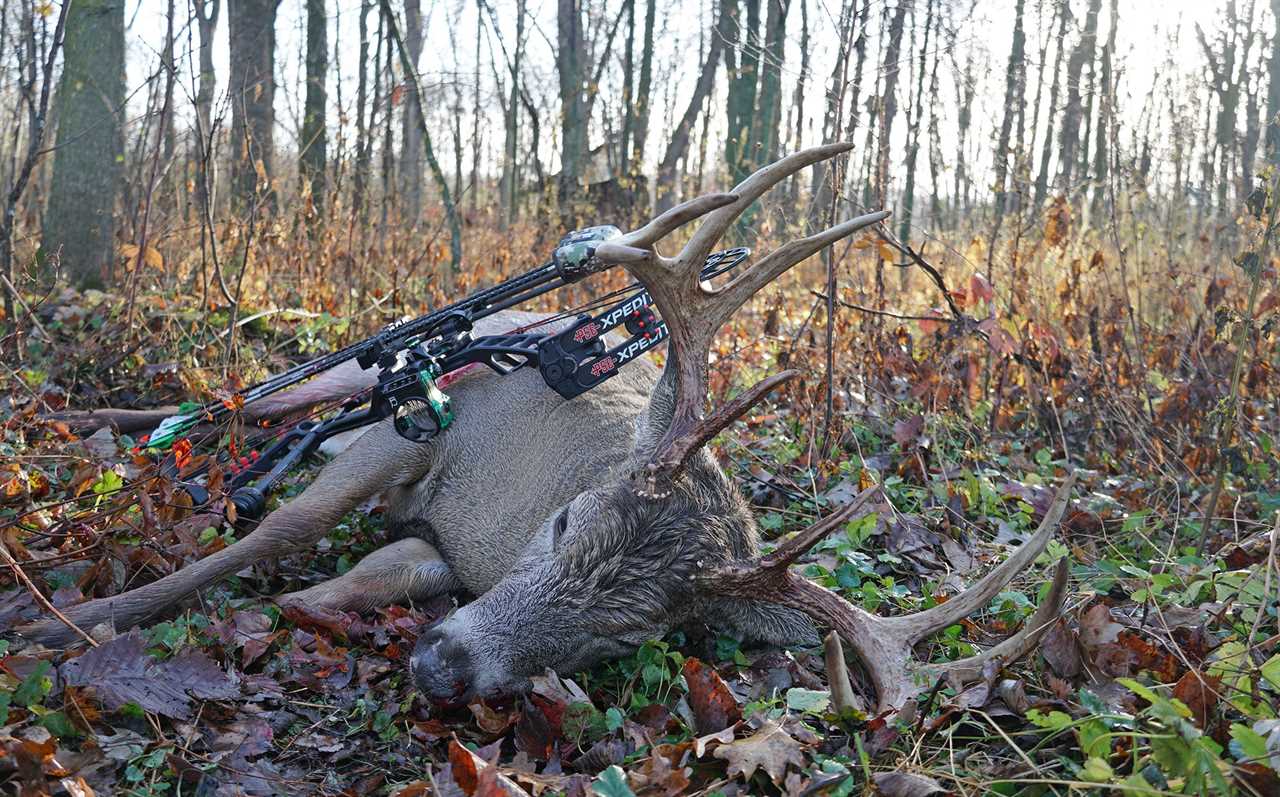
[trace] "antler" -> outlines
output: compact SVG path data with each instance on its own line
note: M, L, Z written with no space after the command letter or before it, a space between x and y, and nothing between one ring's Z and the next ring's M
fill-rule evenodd
M668 258L655 251L654 242L675 227L665 220L680 207L659 217L645 227L599 246L595 255L602 263L622 265L647 288L670 332L669 357L664 381L675 379L672 420L636 482L637 493L653 498L666 494L669 483L697 449L777 387L799 374L788 370L763 380L708 417L703 417L708 385L707 359L715 333L732 314L756 292L796 264L830 244L890 215L884 211L856 217L816 234L785 244L750 266L724 286L714 288L698 278L706 258L737 217L770 188L800 169L849 150L852 144L838 143L800 151L758 170L732 190L733 200L707 214L704 221L678 255ZM653 227L663 231L655 236Z
M913 648L918 642L982 608L1017 574L1028 567L1045 547L1059 524L1076 478L1071 473L1057 492L1037 531L1005 561L959 595L922 612L896 617L879 617L862 610L831 591L789 570L790 565L833 530L841 527L880 487L876 485L862 492L853 502L793 537L769 555L749 561L732 562L700 572L695 578L699 589L708 594L772 601L803 611L818 622L831 627L858 656L877 696L877 714L898 710L938 678L947 677L963 682L981 678L984 665L995 658L1008 663L1028 653L1059 614L1066 594L1068 570L1065 558L1057 562L1048 596L1017 633L978 655L937 665L913 662Z

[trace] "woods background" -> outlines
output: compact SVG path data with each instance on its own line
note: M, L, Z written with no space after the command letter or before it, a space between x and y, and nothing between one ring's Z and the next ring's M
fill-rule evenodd
M699 654L718 664L743 711L784 723L786 777L731 770L693 746L679 644L666 641L585 677L591 722L574 738L519 705L440 722L398 678L422 607L365 618L289 618L254 601L339 572L382 539L378 522L356 512L317 549L252 572L147 632L138 666L158 674L178 651L203 650L255 688L291 690L268 709L223 706L175 746L159 719L100 712L74 686L47 677L54 652L0 656L0 708L6 707L0 777L55 784L73 747L81 781L148 795L211 778L249 793L420 793L448 780L448 738L502 745L501 770L530 788L606 794L759 791L846 794L895 771L925 773L938 791L1035 794L1106 787L1133 793L1277 793L1280 762L1277 512L1276 195L1280 158L1280 0L608 0L63 0L0 0L0 419L0 547L7 555L0 630L36 616L35 591L61 606L116 594L234 542L238 529L175 502L173 486L135 459L132 437L82 438L49 414L66 408L143 407L234 396L253 381L545 261L564 231L596 223L627 227L700 192L724 190L778 155L823 142L853 141L852 153L780 185L724 243L758 250L873 208L895 211L874 233L834 246L764 292L720 334L713 356L713 400L778 367L801 368L807 379L715 443L721 464L748 484L762 528L782 536L878 482L887 502L817 549L804 574L875 612L899 613L927 606L1030 530L1054 483L1075 470L1081 485L1052 553L1072 560L1069 608L1028 664L961 693L939 686L912 727L836 716L810 693L823 686L821 657L750 658L723 637ZM1024 593L1007 590L980 617L926 645L928 657L956 658L1004 635L1031 612ZM557 311L625 282L608 273L539 301ZM627 734L660 714L669 747L637 750ZM791 691L761 692L765 671ZM124 732L128 755L106 755ZM1044 589L1043 572L1019 588Z

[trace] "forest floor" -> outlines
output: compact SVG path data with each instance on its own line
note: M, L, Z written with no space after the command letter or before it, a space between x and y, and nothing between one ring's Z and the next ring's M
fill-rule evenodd
M1112 257L1082 239L1052 253L1057 274L1026 281L1054 298L1052 312L1033 295L995 296L988 280L952 266L951 309L919 322L841 310L831 457L815 454L823 432L825 323L808 286L823 284L820 270L790 281L722 336L716 392L780 362L809 370L810 380L716 441L717 456L748 489L763 530L777 540L878 482L885 495L802 561L801 572L875 614L917 612L972 582L1028 536L1069 470L1080 479L1059 534L1039 561L978 614L917 647L917 657L935 662L967 656L1011 633L1035 608L1057 558L1071 562L1067 607L1033 654L961 689L942 682L908 719L833 710L820 650L746 649L733 639L690 628L588 672L547 674L520 700L437 714L414 692L404 664L420 627L450 609L449 601L356 614L278 609L270 597L342 572L383 540L378 506L346 517L316 549L244 571L157 624L61 651L25 644L11 629L43 612L18 570L58 608L118 592L229 545L245 531L181 499L131 438L104 431L83 435L45 413L63 408L153 406L213 395L232 401L242 385L367 333L375 319L345 320L342 307L301 297L257 309L305 311L265 315L236 328L240 382L214 378L229 318L170 292L142 290L130 305L126 295L67 291L30 298L22 360L4 365L8 399L0 440L0 538L16 562L0 579L0 780L20 794L501 794L640 795L778 793L794 795L1124 793L1280 793L1280 641L1276 533L1280 481L1273 441L1280 399L1269 327L1245 362L1239 440L1223 448L1216 437L1235 352L1228 304L1242 296L1248 280L1231 265L1172 279L1162 312L1140 306L1137 318L1101 286ZM1203 554L1196 547L1218 456L1225 456L1227 488L1213 511L1220 519ZM919 299L903 313L942 302L919 273ZM300 471L276 501L297 493L316 470ZM1037 256L1049 259L1052 230Z

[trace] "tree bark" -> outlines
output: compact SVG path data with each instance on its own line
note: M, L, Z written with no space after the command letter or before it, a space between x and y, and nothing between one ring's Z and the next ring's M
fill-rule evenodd
M1010 140L1015 117L1021 109L1025 101L1025 47L1024 20L1025 0L1016 0L1014 11L1015 21L1011 49L1006 71L1006 79L1004 101L1004 112L997 139L994 156L995 180L995 211L997 230L1007 207L1006 196Z
M372 120L372 112L367 117L369 44L368 37L368 14L370 7L368 0L362 0L359 11L358 22L359 36L357 93L356 104L356 134L353 182L352 208L355 215L363 220L365 216L365 203L369 173L371 136L369 127Z
M677 165L687 154L692 127L714 86L717 70L729 31L728 26L733 18L733 6L737 0L721 0L717 18L713 20L708 53L700 71L693 95L672 135L658 169L656 184L656 213L662 213L675 205L675 186Z
M745 155L750 171L754 171L762 165L777 159L779 152L779 127L781 120L781 71L784 64L785 50L785 24L791 0L768 0L768 10L763 51L764 61L760 68L759 93L752 126L752 132L748 150Z
M634 164L633 171L642 171L649 127L650 111L649 99L652 89L652 69L654 53L654 41L656 18L656 0L648 0L646 4L645 29L642 49L640 75L635 105L633 138L634 144L630 158Z
M1271 38L1271 50L1268 62L1268 77L1266 138L1265 143L1267 161L1280 166L1280 0L1271 0L1273 30Z
M903 209L899 229L899 239L904 242L910 242L910 233L914 215L915 200L916 166L919 149L920 129L924 104L924 86L931 32L934 21L934 0L927 0L924 36L919 55L918 73L913 106L913 117L909 120L907 152L905 162L906 170L903 197ZM904 287L908 279L909 270L903 268L900 273Z
M328 67L326 0L307 0L307 38L305 63L306 83L304 114L301 132L301 149L299 163L300 177L307 187L318 219L325 205L325 185L327 164L326 83Z
M583 77L585 54L582 26L582 13L578 0L558 0L557 13L557 65L561 111L561 169L558 185L559 201L563 223L571 228L577 211L576 205L581 194L582 173L585 166L588 121L586 117L583 93Z
M274 150L274 77L275 21L279 0L228 0L230 63L229 88L232 107L232 197L238 208L248 207L260 194L270 202Z
M195 190L203 213L208 217L207 205L212 202L212 180L216 160L213 156L216 142L212 126L212 110L216 81L212 50L221 6L221 0L195 0L192 5L198 34L198 66L197 89L195 98L196 124L192 132L194 143L193 150L198 161L195 165Z
M899 0L891 20L888 32L888 39L883 62L884 80L880 120L880 133L878 137L878 151L876 183L877 199L883 206L887 201L889 174L890 147L892 126L897 109L896 87L900 70L901 42L905 24L906 13L914 0Z
M111 264L115 262L115 206L121 185L124 145L121 122L125 99L124 2L120 0L77 0L68 12L65 28L64 65L55 103L58 130L49 198L41 246L48 252L60 251L61 265L72 281L83 287L105 288Z
M450 192L448 183L435 156L423 109L420 104L417 108L416 119L427 164L440 191L451 234L451 267L455 274L461 270L462 249L461 222L454 199ZM416 73L409 59L408 49L400 35L389 0L380 0L390 39L394 42L407 80L414 84L418 82Z
M1057 9L1059 28L1049 99L1049 105L1046 115L1040 163L1035 183L1033 206L1037 209L1041 208L1047 197L1049 181L1049 171L1052 153L1054 121L1058 106L1061 82L1061 70L1066 48L1066 36L1071 16L1069 0L1058 0Z
M750 173L747 151L749 146L753 113L755 109L759 66L759 52L760 0L744 0L746 7L746 20L744 28L738 25L734 43L737 54L738 69L729 75L729 86L727 104L728 126L725 145L725 161L730 173L730 183L737 184ZM731 61L726 60L727 67Z
M1068 97L1060 133L1059 156L1059 187L1064 193L1069 192L1075 168L1079 160L1080 130L1082 119L1084 97L1081 79L1084 66L1093 62L1097 29L1097 22L1102 0L1089 0L1084 30L1081 39L1074 48L1068 63L1067 76Z
M1098 87L1098 113L1093 160L1094 194L1092 211L1095 215L1101 212L1106 202L1110 160L1109 145L1112 132L1115 106L1115 96L1113 76L1113 63L1119 19L1118 0L1110 0L1110 28L1107 42L1102 51Z
M422 101L418 93L419 81L406 79L401 122L401 149L399 167L399 189L404 220L413 227L421 220L423 204L423 179L422 162L423 144L418 127L417 116ZM424 34L421 7L421 0L404 0L404 42L408 52L409 66L404 67L416 76L424 44Z

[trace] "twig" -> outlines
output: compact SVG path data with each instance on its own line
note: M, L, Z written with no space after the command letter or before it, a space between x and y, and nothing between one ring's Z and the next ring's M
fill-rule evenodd
M907 315L889 311L871 308L837 299L836 302L841 306L871 314L893 318L901 320L944 322L946 318ZM811 295L824 301L829 300L826 295L815 290L810 290Z
M10 294L28 316L32 323L42 334L48 340L52 340L50 335L40 322L35 313L21 296L12 283L5 274L0 273L0 281L2 281Z
M0 555L13 571L16 578L21 581L30 592L35 600L47 611L82 638L92 647L98 647L99 643L72 621L49 601L37 587L10 552L4 542L0 540Z

